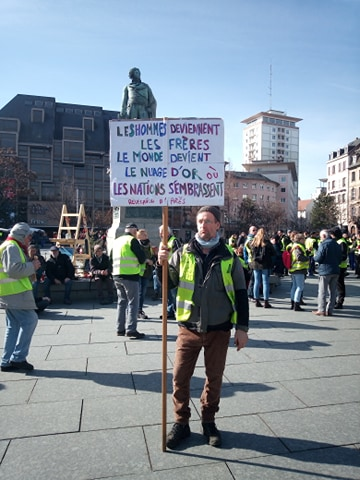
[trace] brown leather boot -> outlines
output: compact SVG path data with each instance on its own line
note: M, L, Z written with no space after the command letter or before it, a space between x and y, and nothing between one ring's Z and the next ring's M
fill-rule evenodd
M272 306L267 299L266 301L265 299L264 304L264 308L272 308Z
M260 299L255 299L255 306L258 307L262 307L263 306L259 300Z
M294 311L303 311L305 310L300 307L300 303L299 302L295 302L294 309Z
M291 301L291 305L290 309L293 310L294 308L295 303L292 299Z

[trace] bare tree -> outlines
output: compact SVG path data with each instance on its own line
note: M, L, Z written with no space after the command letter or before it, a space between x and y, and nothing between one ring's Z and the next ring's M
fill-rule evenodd
M11 149L0 149L0 224L7 225L21 221L27 221L27 204L28 196L32 194L33 190L29 186L31 181L35 180L36 176L34 172L28 171L26 166Z

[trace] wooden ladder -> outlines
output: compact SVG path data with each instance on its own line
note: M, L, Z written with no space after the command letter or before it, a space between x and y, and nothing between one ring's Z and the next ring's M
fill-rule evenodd
M63 205L56 239L52 239L59 247L68 247L72 249L72 261L78 274L83 274L85 261L91 259L90 242L87 225L87 220L84 205L81 204L77 213L69 213L66 205ZM81 228L84 228L85 234L80 239ZM64 239L63 237L63 232L66 232Z

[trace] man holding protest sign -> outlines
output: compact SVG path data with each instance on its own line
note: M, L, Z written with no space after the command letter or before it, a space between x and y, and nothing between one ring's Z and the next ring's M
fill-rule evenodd
M238 350L244 348L248 340L249 308L244 274L239 260L220 237L220 211L217 207L205 206L198 211L196 219L198 232L190 242L177 250L170 258L168 265L169 288L178 288L176 317L179 325L173 372L173 399L175 422L166 439L166 446L172 450L191 434L189 424L191 414L189 405L190 401L190 383L200 351L204 347L204 356L206 376L204 388L200 398L202 430L209 444L217 447L221 446L221 435L215 424L215 415L219 408L222 380L232 327L235 327L235 345ZM168 260L168 247L163 243L159 249L157 271L162 277L162 264Z

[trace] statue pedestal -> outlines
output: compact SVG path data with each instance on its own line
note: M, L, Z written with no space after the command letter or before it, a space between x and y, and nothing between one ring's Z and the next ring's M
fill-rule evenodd
M122 218L125 212L125 209L121 209L121 207L113 207L113 219L112 226L108 229L107 236L107 253L109 256L113 246L114 240L122 234L124 230L124 228L121 224L123 219Z

